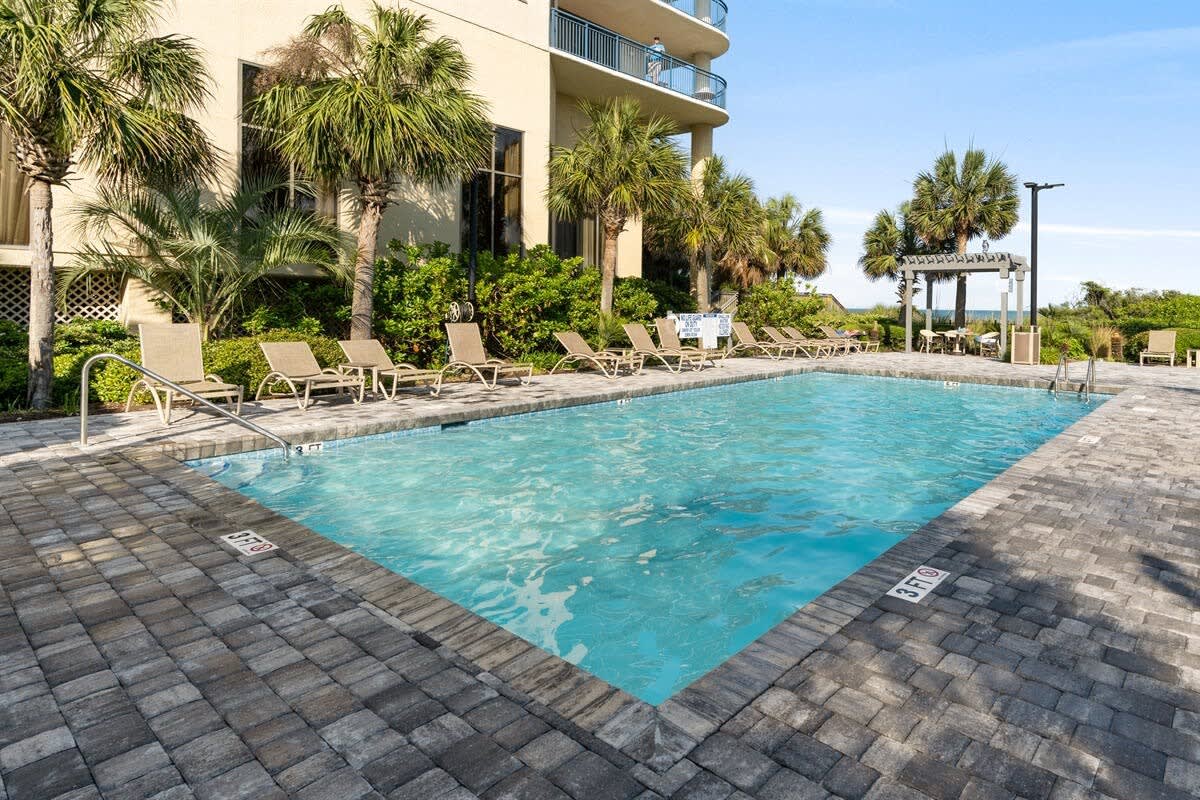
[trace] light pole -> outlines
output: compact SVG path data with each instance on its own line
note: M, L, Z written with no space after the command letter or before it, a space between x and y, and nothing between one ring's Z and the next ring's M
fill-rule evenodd
M1032 203L1030 275L1031 279L1030 296L1030 322L1031 328L1036 327L1038 306L1037 293L1038 237L1038 198L1040 190L1046 190L1064 186L1064 183L1047 183L1025 182L1024 186L1031 190Z

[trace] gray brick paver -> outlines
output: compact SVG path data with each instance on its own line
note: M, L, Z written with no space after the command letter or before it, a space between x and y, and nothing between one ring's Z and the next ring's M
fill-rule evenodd
M0 800L26 791L96 797L93 779L108 787L107 796L228 797L341 790L339 796L442 797L593 797L597 792L668 797L692 782L692 792L741 783L728 797L938 797L958 788L960 798L1173 798L1196 795L1200 757L1200 615L1192 605L1200 572L1195 395L1171 390L1171 384L1200 388L1200 375L1105 364L1102 372L1154 399L1117 398L763 637L710 678L649 714L603 685L494 627L190 473L150 449L82 454L70 449L67 421L0 426ZM478 405L475 390L307 415L272 412L309 429L336 419L336 434L349 435L358 423L466 408L547 404L598 388L586 375L540 380L528 395L505 391ZM958 380L1003 380L1042 372L961 359L887 354L825 362L822 369L898 374L916 369ZM889 584L921 561L949 569L955 577L917 607L879 597ZM227 525L254 526L285 546L283 555L243 561L213 542L213 533ZM747 359L684 380L710 381L766 369L809 369L809 365L759 365ZM164 437L192 444L222 436L184 421ZM429 760L455 747L466 787ZM188 762L211 741L230 757ZM1077 430L1101 435L1104 448L1077 445ZM1135 401L1170 410L1154 417L1129 412ZM652 388L669 382L650 374L623 385ZM146 415L130 418L133 428L160 437ZM96 420L99 441L116 417Z

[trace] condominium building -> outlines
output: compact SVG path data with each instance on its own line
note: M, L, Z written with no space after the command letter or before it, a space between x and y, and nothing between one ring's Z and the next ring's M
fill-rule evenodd
M598 261L598 238L593 220L553 220L546 209L547 165L551 145L571 145L582 122L578 101L627 96L638 98L645 112L666 116L689 138L693 166L712 154L714 129L727 122L725 81L712 71L713 60L728 51L725 0L388 0L430 17L436 34L459 40L474 69L473 90L487 100L495 127L494 161L472 181L450 187L402 186L381 225L380 245L395 239L417 243L440 241L466 249L469 232L475 230L479 247L499 254L548 242L561 254ZM213 80L212 95L198 117L225 160L221 188L232 187L241 174L277 157L257 145L257 131L241 112L254 90L254 78L273 48L301 30L307 16L324 10L331 0L177 0L167 5L161 29L192 38L205 53ZM27 312L28 210L23 181L13 166L10 143L0 135L0 317L22 321ZM78 290L64 314L136 320L154 309L138 289L98 280ZM71 211L90 190L86 174L70 186L55 188L56 261L67 263L77 243ZM348 230L356 225L353 195L348 189L313 200L297 194L294 201L337 216ZM618 244L620 276L641 275L641 223L632 222ZM365 18L370 5L364 0L348 0L345 4L352 14ZM655 36L663 43L665 55L649 49ZM287 164L272 164L287 173Z

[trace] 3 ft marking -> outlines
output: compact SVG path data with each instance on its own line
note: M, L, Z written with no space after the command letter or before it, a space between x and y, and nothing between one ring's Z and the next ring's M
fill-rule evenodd
M250 530L244 530L239 532L220 537L222 541L234 548L244 555L255 555L277 550L277 546Z
M885 594L913 603L918 603L926 596L951 573L927 566L920 566L902 581L892 588Z
M296 455L311 455L323 452L323 442L314 442L310 443L294 445L293 449Z

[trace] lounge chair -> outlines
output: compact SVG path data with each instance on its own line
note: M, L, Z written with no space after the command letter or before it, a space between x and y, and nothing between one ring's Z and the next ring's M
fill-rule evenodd
M431 392L436 395L440 390L443 374L441 370L423 370L406 363L397 364L393 362L380 342L374 339L340 341L339 344L348 360L347 364L339 365L343 374L353 369L365 377L365 372L369 369L371 376L371 391L382 395L389 400L394 399L399 388L405 384L415 385L423 381L432 381ZM388 385L390 379L390 390Z
M1140 353L1140 364L1145 366L1147 359L1162 360L1168 360L1170 366L1174 366L1176 354L1176 331L1172 330L1149 331L1147 348Z
M219 376L204 373L200 329L196 324L141 324L139 328L142 366L149 370L203 398L223 398L228 406L232 406L235 414L240 414L244 390L242 386L224 382ZM126 412L131 409L135 394L141 389L149 391L162 422L167 425L171 423L172 405L177 392L158 381L144 376L138 378L131 387L125 407Z
M715 366L717 365L716 358L721 352L695 346L683 345L679 337L676 323L673 319L665 318L659 318L654 321L661 349L677 351L690 354L710 362Z
M632 353L622 353L607 351L595 351L578 332L566 331L553 334L567 352L550 371L552 375L560 368L569 364L591 364L608 378L616 378L623 367L631 373L641 372L643 364L643 356Z
M756 339L750 329L747 323L734 321L731 326L737 343L727 352L726 357L745 351L756 351L770 358L777 360L784 357L796 357L798 353L798 348L795 344L774 342L767 342Z
M642 357L643 361L648 358L658 359L670 372L680 373L686 365L696 370L702 369L706 358L698 352L694 353L663 347L656 345L644 325L637 323L623 325L624 330L632 345L632 354Z
M267 360L271 371L260 384L255 395L256 400L261 399L265 390L270 386L280 383L286 384L302 412L310 405L312 391L335 390L339 396L346 390L350 390L353 403L361 403L365 392L365 378L361 376L350 376L339 370L320 367L307 342L260 342L259 345ZM298 389L303 385L303 398ZM357 395L352 391L357 388Z
M863 340L857 337L838 332L832 326L824 325L818 325L818 329L823 333L827 340L835 341L839 341L847 344L847 352L866 352L871 350L878 352L880 342L876 341Z
M772 342L783 344L788 344L796 346L798 353L802 353L809 358L819 358L828 354L832 356L833 346L824 340L813 340L803 336L798 330L793 334L785 334L773 326L763 326L763 330Z
M981 334L975 337L975 341L979 356L999 356L999 333L994 331Z
M452 371L469 371L479 378L487 390L494 390L502 378L515 378L519 383L532 384L533 364L515 363L490 357L484 346L480 329L476 323L447 323L446 327L451 353L451 361L443 368L443 372Z
M819 339L806 336L804 333L797 328L792 326L782 326L782 331L790 340L803 341L808 343L812 346L818 348L818 357L820 357L822 349L826 355L833 356L842 348L840 342L833 342L824 338Z

